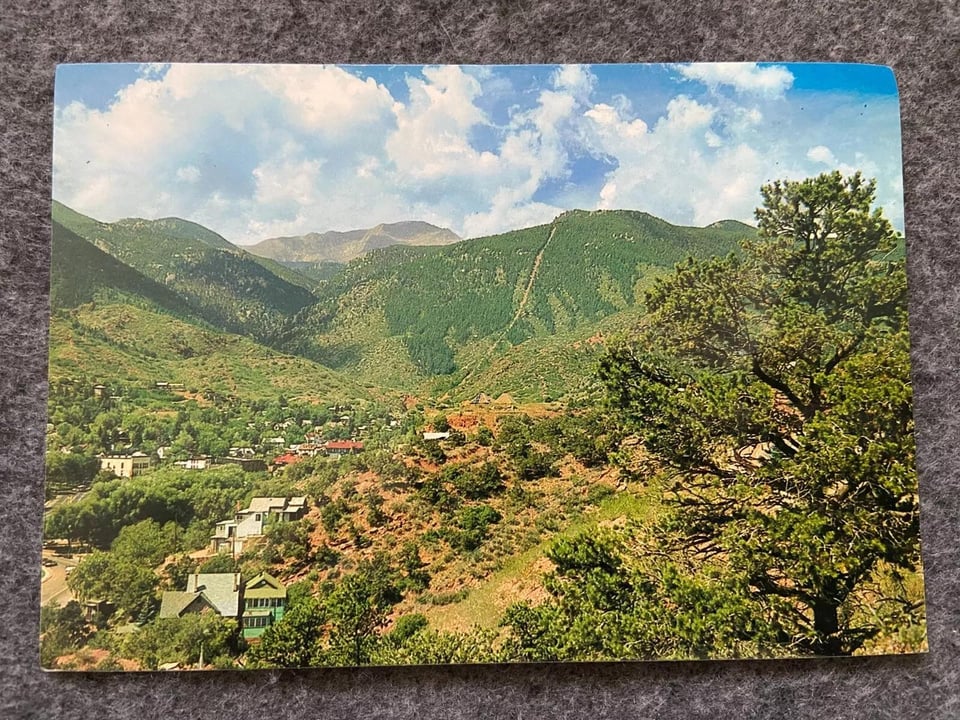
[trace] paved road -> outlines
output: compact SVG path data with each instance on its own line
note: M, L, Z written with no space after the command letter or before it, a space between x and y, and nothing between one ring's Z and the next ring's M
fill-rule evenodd
M66 569L77 565L77 561L70 557L57 555L45 549L42 554L43 559L49 558L55 561L58 565L44 568L44 575L41 584L41 604L45 605L52 602L61 607L75 598L66 583Z

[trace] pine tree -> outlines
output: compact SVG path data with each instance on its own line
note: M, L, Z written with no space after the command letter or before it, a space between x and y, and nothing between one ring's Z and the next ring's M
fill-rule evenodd
M648 319L631 340L611 351L600 371L624 430L640 436L645 448L673 477L671 519L663 529L678 557L723 568L727 586L735 585L784 646L817 654L850 654L888 627L920 621L922 598L906 597L898 581L919 564L918 510L906 311L906 281L901 238L873 204L876 183L834 173L798 182L775 182L762 188L763 206L757 210L758 240L745 242L741 254L721 259L686 262L647 295Z

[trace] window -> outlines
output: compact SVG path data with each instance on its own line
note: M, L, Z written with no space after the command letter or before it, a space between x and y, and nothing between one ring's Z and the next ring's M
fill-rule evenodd
M255 617L247 617L243 619L243 624L245 628L260 628L269 626L271 624L271 620L270 616L259 616Z
M247 609L269 608L282 606L282 599L272 598L249 598L245 600L245 605Z

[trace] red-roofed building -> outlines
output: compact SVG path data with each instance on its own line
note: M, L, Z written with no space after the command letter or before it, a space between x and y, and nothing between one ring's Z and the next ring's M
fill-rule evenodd
M355 454L364 450L364 443L360 441L346 440L332 440L325 443L325 448L328 455L336 455Z
M293 453L287 453L273 458L272 465L277 466L285 466L293 464L303 459L303 458Z

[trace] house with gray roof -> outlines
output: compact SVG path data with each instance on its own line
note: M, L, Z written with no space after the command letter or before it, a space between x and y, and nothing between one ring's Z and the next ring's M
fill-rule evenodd
M236 618L240 616L243 588L240 573L193 573L188 576L186 591L166 591L162 596L159 617L181 617L186 614L203 612L209 610L224 617Z
M289 522L303 517L307 510L305 496L287 497L253 497L248 507L237 511L232 519L222 521L217 523L215 532L212 538L212 548L214 552L228 552L235 555L243 551L244 542L246 538L262 536L267 524L273 522Z
M178 618L188 614L210 612L236 620L244 638L248 640L257 640L265 630L283 618L287 603L286 587L276 578L264 572L244 583L239 573L195 573L188 576L186 590L163 592L159 618Z

